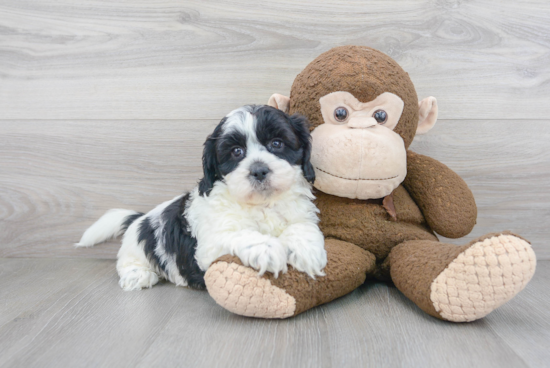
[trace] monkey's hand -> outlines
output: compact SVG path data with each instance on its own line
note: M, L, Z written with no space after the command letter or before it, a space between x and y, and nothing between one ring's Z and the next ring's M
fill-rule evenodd
M457 238L467 235L473 228L476 222L477 214L477 209L473 195L463 179L445 165L432 158L407 151L407 175L403 184L411 196L420 208L429 226L440 235L450 238Z

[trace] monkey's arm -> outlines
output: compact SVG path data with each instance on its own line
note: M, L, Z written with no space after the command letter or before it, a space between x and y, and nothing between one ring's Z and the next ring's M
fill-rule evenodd
M403 184L422 212L428 224L436 233L449 238L457 238L467 235L473 228L476 222L477 214L477 209L473 195L464 180L445 165L434 159L407 150L407 175Z

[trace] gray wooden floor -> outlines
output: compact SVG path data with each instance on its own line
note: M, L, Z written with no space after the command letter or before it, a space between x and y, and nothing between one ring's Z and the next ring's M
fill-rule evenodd
M135 367L448 367L550 367L550 316L548 286L550 275L550 261L540 262L534 279L519 296L484 319L472 323L456 324L440 321L426 315L394 288L381 284L367 284L345 297L288 320L279 321L259 320L234 315L217 306L207 293L177 287L166 283L139 292L125 292L118 288L114 260L22 259L0 259L0 366L13 367Z
M328 367L361 366L445 367L449 366L534 367L550 366L549 290L550 278L550 41L550 2L546 0L495 1L487 0L376 0L372 1L166 0L0 0L0 366L113 366ZM71 246L91 223L109 208L119 207L145 211L195 185L201 174L201 145L221 117L241 104L264 104L273 92L288 94L294 77L315 57L333 47L348 44L372 46L390 55L411 75L420 99L432 95L438 99L440 119L432 131L414 140L412 149L440 160L464 178L474 193L479 210L477 225L466 239L447 240L458 245L485 233L509 229L530 240L540 261L535 278L517 298L483 320L468 324L448 324L426 316L394 289L381 284L368 284L342 299L287 321L253 320L232 315L216 306L207 294L163 284L144 292L124 293L118 288L113 260L120 243L113 242L91 249L75 249Z

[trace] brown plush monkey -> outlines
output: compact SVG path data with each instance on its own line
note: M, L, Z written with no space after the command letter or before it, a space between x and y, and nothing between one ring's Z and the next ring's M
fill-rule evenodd
M290 98L275 94L268 103L283 110L306 115L311 123L313 146L311 159L316 175L315 188L328 258L325 277L312 278L293 269L275 279L270 273L260 277L255 270L244 266L237 257L224 256L211 265L205 276L208 292L220 305L237 314L267 318L286 318L349 293L369 278L393 281L397 288L427 313L438 318L454 322L471 321L481 318L512 298L523 289L534 273L536 260L529 243L518 236L507 232L488 234L464 246L440 243L434 232L446 237L455 238L467 235L475 225L477 210L471 191L458 175L436 160L407 150L415 135L427 132L437 121L437 106L435 98L429 97L419 102L414 87L407 73L387 55L367 47L345 46L332 49L311 62L294 80Z

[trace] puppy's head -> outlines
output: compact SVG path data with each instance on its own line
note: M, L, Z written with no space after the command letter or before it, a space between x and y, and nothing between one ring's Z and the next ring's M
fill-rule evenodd
M313 183L315 176L313 168L310 162L311 142L307 119L297 114L290 116L279 110L268 106L245 106L233 111L223 118L212 134L207 139L204 146L203 161L204 177L199 184L199 194L208 195L217 181L224 181L231 193L238 201L254 204L261 203L290 189L294 183L305 180Z

